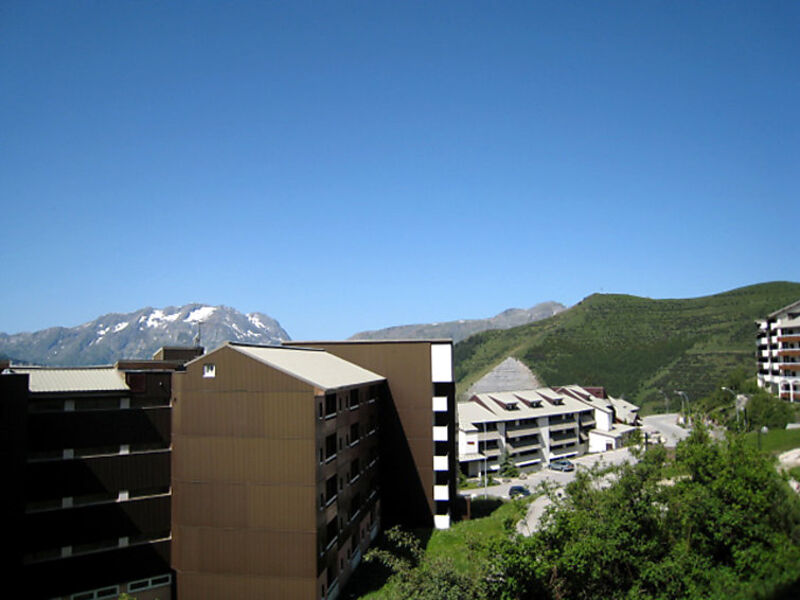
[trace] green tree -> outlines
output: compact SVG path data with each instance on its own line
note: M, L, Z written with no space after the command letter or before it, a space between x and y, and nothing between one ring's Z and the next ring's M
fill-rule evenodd
M604 474L578 474L575 481L566 487L563 498L554 497L551 511L545 517L538 532L529 538L510 539L497 543L489 554L492 560L487 581L489 597L573 599L765 598L800 579L800 503L766 457L746 446L738 436L716 444L700 428L679 446L674 463L667 463L665 450L658 446L649 449L637 464L622 466Z
M508 450L504 450L501 459L499 467L499 472L501 476L508 477L515 477L519 475L519 470L516 466L511 457Z

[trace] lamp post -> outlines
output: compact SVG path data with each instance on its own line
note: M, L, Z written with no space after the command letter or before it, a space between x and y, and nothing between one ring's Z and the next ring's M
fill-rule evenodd
M663 389L659 389L659 392L664 396L665 406L665 413L669 413L669 398L667 394Z
M484 500L487 496L488 478L488 447L487 430L487 426L486 421L483 422L484 434Z
M734 400L736 412L736 415L737 429L739 429L739 410L738 403L736 403L736 399L737 395L734 391L727 387L724 386L720 388L721 390L726 391L732 394Z
M674 393L678 394L681 398L682 402L682 410L688 425L688 417L687 408L689 404L689 398L687 393L683 391L679 390L674 390Z

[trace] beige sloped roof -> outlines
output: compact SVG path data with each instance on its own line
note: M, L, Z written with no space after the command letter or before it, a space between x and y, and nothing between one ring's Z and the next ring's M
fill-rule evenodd
M328 390L351 386L355 386L384 381L384 377L320 349L268 346L260 346L229 343L230 348L320 389Z
M9 368L9 372L29 375L29 391L34 392L79 392L124 391L129 389L125 381L124 374L112 367L76 368L19 367L18 367Z
M511 392L501 392L478 394L472 397L470 401L458 404L458 415L459 427L466 431L477 429L479 423L497 421L505 421L566 414L591 410L592 405L550 388L544 387L533 390L519 390ZM512 411L503 407L510 404L517 406ZM527 403L535 405L529 407Z

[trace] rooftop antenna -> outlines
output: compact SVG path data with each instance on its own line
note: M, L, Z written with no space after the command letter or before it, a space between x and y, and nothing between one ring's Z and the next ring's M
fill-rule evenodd
M200 347L201 335L201 329L202 321L198 321L198 328L197 333L194 339L194 343L195 347Z

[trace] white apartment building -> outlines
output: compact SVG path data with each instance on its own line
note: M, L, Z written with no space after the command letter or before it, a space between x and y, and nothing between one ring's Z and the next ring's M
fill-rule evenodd
M759 387L765 388L785 399L793 402L800 401L800 299L768 315L765 319L756 321L757 327L757 354L758 368L757 377Z
M589 389L575 385L564 387L477 394L472 396L469 401L458 405L459 444L459 463L462 472L469 476L477 476L485 470L499 471L502 455L507 452L517 468L530 469L549 464L552 460L572 457L587 451L594 452L620 447L624 436L635 428L627 425L615 424L615 409L603 391L596 388Z

